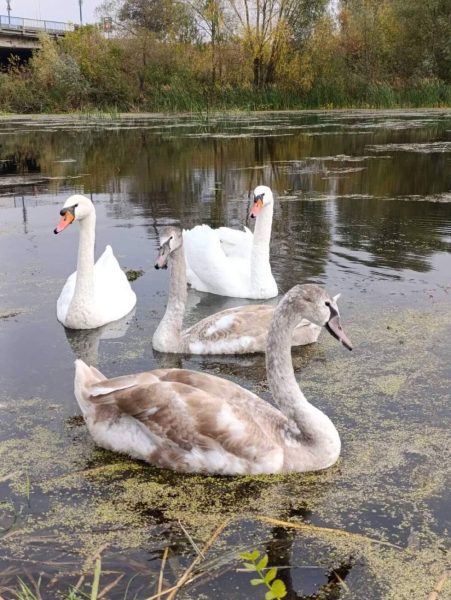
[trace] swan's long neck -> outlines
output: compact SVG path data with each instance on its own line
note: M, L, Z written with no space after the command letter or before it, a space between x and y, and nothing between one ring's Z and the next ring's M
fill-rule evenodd
M340 450L340 442L338 433L329 418L323 413L308 402L299 387L294 374L291 355L291 342L293 330L300 320L302 316L299 311L300 301L295 298L296 294L295 288L287 293L276 308L270 327L267 340L266 365L268 380L273 397L282 412L296 425L300 432L299 442L306 447L309 447L316 452L324 451L324 456L320 454L317 458L324 459L325 466L334 463Z
M263 207L259 213L256 220L254 231L251 259L251 285L253 289L258 289L267 280L272 278L270 263L269 259L270 251L270 244L273 215L273 202Z
M167 305L165 313L156 330L153 337L153 345L155 349L168 352L183 352L181 336L184 315L187 296L187 284L185 260L183 245L176 250L171 253L171 267L169 293Z
M94 258L95 230L96 216L94 211L79 222L80 226L79 246L78 250L77 269L76 283L70 309L79 304L89 305L94 302L95 295L94 288Z

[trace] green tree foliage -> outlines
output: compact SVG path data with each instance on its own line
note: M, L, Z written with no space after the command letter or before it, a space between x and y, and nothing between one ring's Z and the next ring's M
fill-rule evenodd
M127 23L134 27L141 28L153 33L161 40L166 40L175 39L188 42L196 40L197 32L195 24L188 4L174 0L125 0L119 8L118 15L118 20Z
M398 67L403 78L435 78L450 82L451 78L451 0L410 0L406 3L402 0L392 0L397 20L399 24L399 35L396 46L396 51L399 58Z
M126 72L123 65L124 53L123 45L116 40L107 40L95 26L85 26L74 31L65 36L61 42L58 49L60 54L70 55L77 64L81 74L88 86L88 96L89 102L99 107L112 106L126 106L130 95ZM38 58L41 53L37 53Z

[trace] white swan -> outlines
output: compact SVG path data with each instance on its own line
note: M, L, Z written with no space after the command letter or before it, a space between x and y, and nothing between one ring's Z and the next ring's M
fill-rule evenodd
M224 227L215 230L206 225L197 226L190 230L183 230L188 283L197 290L225 296L259 299L274 298L278 292L277 285L271 271L269 252L274 201L271 189L266 186L257 186L254 191L254 198L250 216L256 219L254 235L247 228L243 232Z
M154 268L166 268L169 261L171 265L170 284L166 311L152 338L152 344L155 349L162 352L170 352L200 354L232 354L265 352L268 329L275 307L263 304L242 306L221 311L203 319L183 332L182 327L187 295L186 271L182 232L176 227L160 227L160 250ZM320 332L320 327L304 319L294 328L292 345L302 345L316 342Z
M57 318L65 327L73 329L89 329L96 328L119 319L129 313L136 304L136 296L131 287L125 274L121 269L113 253L111 246L106 246L105 251L94 265L94 254L96 214L94 206L90 199L81 195L73 195L67 199L60 213L62 218L54 230L55 234L59 233L74 221L79 221L80 227L80 236L78 253L77 270L69 276L62 290L57 302Z
M107 380L97 369L75 360L75 394L92 437L98 445L148 462L156 466L183 472L198 472L230 475L320 470L331 466L338 458L341 444L338 432L329 418L306 400L295 379L291 358L291 339L293 330L302 316L323 325L348 348L353 348L341 326L336 302L319 286L311 284L293 287L284 297L275 310L268 335L266 365L269 384L278 409L235 383L209 374L180 369L161 369Z

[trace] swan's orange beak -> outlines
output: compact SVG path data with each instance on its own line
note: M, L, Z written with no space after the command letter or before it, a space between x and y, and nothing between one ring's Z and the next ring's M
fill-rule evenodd
M263 206L263 200L260 196L259 198L255 198L254 202L251 208L249 215L252 218L256 218Z
M57 234L64 230L64 229L74 221L75 217L73 211L69 210L65 210L63 209L60 214L63 216L57 225L54 230L54 233Z

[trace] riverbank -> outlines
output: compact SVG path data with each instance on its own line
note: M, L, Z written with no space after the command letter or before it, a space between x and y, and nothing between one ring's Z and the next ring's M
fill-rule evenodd
M266 115L297 115L302 114L306 115L347 114L359 115L366 117L372 114L382 116L390 116L424 114L445 114L451 111L451 104L446 106L422 106L407 108L398 107L386 108L356 107L352 108L314 109L306 109L300 110L292 108L280 110L271 109L265 110L256 110L233 108L227 109L207 108L200 110L188 110L175 112L169 111L119 111L114 109L108 110L88 109L49 113L34 113L0 112L0 122L17 122L38 121L44 123L55 121L90 120L108 121L128 119L142 119L189 118L200 116L204 119L230 118L248 115L256 118Z
M56 102L39 100L39 94L32 102L13 95L5 99L0 88L1 111L3 115L18 114L42 114L89 113L114 114L118 113L137 114L220 112L243 112L293 110L309 111L314 110L360 110L430 108L451 108L451 85L444 84L397 89L386 85L370 86L364 94L354 96L338 90L313 89L306 96L270 88L261 90L247 89L226 89L219 93L210 93L204 88L194 93L190 90L159 90L151 97L141 103L99 103L98 105L88 102L74 106L69 102Z

